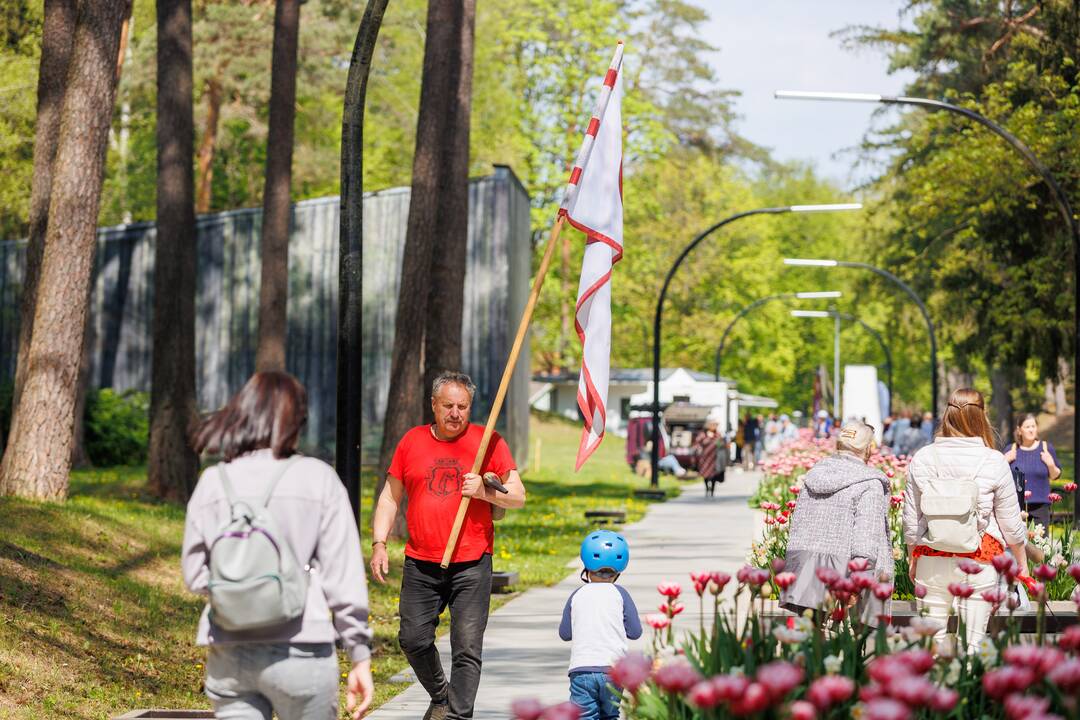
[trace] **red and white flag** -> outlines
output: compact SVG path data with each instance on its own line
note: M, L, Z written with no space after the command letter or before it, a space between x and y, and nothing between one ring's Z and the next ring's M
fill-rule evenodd
M599 445L604 437L610 365L611 335L611 279L613 266L621 259L623 252L621 73L623 46L621 41L617 47L571 175L560 211L571 225L586 234L587 238L576 306L575 327L583 346L577 401L584 419L584 427L575 465L577 471Z

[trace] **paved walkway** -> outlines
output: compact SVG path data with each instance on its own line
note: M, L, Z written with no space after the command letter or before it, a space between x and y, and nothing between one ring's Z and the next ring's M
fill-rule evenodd
M679 498L652 505L643 520L622 529L631 547L631 563L619 583L629 590L642 615L655 611L661 600L655 586L666 579L682 583L687 610L676 618L676 628L698 628L697 600L687 573L698 570L722 570L733 574L744 562L752 540L761 531L760 513L748 509L747 500L761 475L730 468L724 485L718 485L715 498L705 498L703 484L687 485ZM516 698L535 697L548 704L568 699L567 665L570 645L559 640L557 630L566 598L580 583L576 570L556 586L530 590L503 606L491 616L485 638L483 675L477 698L475 719L507 719L510 703ZM415 683L370 716L374 720L418 720L426 710L429 698L419 683ZM449 634L438 640L439 651L449 674ZM644 650L650 646L652 630L646 626L643 638L631 644Z

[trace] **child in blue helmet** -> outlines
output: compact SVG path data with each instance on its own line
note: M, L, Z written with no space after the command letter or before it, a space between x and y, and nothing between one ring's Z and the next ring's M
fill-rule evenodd
M586 584L573 592L566 602L559 630L561 639L572 642L569 669L571 701L582 709L581 720L618 720L620 696L612 692L607 673L613 663L627 652L627 640L640 638L642 631L637 609L629 593L615 582L628 565L629 549L623 536L609 530L599 530L589 534L582 542L580 555L583 563L582 579Z

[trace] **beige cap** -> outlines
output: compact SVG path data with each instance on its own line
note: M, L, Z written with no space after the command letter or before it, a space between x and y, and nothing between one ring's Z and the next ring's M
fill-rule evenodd
M864 454L873 443L875 438L874 430L871 426L859 421L846 423L840 430L837 442L837 450L846 451L860 455Z

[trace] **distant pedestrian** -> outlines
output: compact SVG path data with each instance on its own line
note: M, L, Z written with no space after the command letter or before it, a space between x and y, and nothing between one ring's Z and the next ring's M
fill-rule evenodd
M922 421L920 428L926 443L930 443L933 442L934 430L934 414L928 411L923 414Z
M188 504L182 550L183 576L188 589L211 599L199 622L197 643L209 646L204 687L218 718L270 718L273 711L282 720L335 720L338 716L338 658L333 644L337 638L353 663L347 679L347 703L353 719L362 716L373 699L367 589L358 531L345 488L332 468L320 460L296 453L300 431L307 418L306 391L294 377L282 372L257 372L229 402L200 426L195 435L195 450L221 456L224 461L204 471ZM217 569L242 570L251 565L244 551L280 566L280 577L292 579L300 614L290 616L283 609L290 598L281 595L289 584L278 579L248 588L229 588L228 577L214 585ZM260 544L261 534L224 533L223 528L244 521L263 527L274 526L277 536Z
M728 456L727 439L718 431L719 421L714 418L710 418L705 421L705 426L695 439L693 445L698 471L705 483L706 496L714 496L716 483L724 483Z
M845 577L849 572L849 561L860 561L876 581L892 582L894 565L887 523L889 480L881 471L866 464L873 450L874 429L861 422L853 422L843 426L837 437L837 453L818 461L805 475L803 491L799 495L792 515L786 555L786 570L796 574L796 580L781 596L782 607L800 613L807 609L818 610L824 604L827 588L816 576L817 568L830 568ZM891 614L888 605L871 597L862 598L859 610L863 620L876 625L878 616Z
M1028 518L1048 530L1050 526L1051 504L1049 496L1051 490L1050 483L1061 476L1061 467L1054 446L1046 441L1041 441L1036 416L1029 413L1018 417L1014 429L1014 440L1006 447L1005 458L1012 467L1023 472Z
M763 443L765 454L771 454L776 451L780 444L780 424L775 415L771 413L765 426Z
M780 417L780 436L781 442L788 442L796 440L798 437L798 429L791 421L790 417L786 414L782 414Z
M816 438L823 439L830 438L833 426L833 421L829 414L826 410L822 409L818 411L814 429L814 434Z
M744 424L744 437L743 458L744 468L748 470L752 469L756 462L756 449L758 445L758 439L760 427L758 419L749 412L745 415Z
M608 530L599 530L586 536L581 545L580 555L583 564L582 579L586 584L573 591L565 604L558 633L562 640L572 642L569 669L571 701L581 709L581 720L618 720L621 692L618 688L613 689L607 674L613 664L628 651L627 640L640 639L642 632L638 611L630 594L616 582L629 562L629 548L624 538L618 533Z

